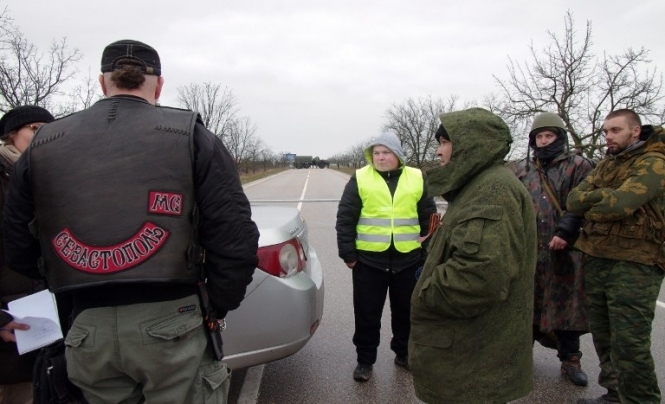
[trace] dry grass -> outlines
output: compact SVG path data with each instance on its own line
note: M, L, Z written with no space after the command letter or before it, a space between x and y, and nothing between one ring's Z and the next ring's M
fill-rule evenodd
M244 184L273 175L291 168L285 168L277 168L264 171L259 171L252 173L246 173L248 174L241 173L240 176L241 183Z
M354 174L357 169L356 168L348 167L341 167L339 168L333 168L335 169L346 174L350 175Z

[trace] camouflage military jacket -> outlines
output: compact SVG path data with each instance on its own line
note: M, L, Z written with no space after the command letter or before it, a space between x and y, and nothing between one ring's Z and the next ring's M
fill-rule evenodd
M479 108L440 115L454 147L449 163L428 171L429 195L442 195L449 204L441 224L431 238L427 259L411 299L411 326L409 342L409 364L416 396L426 403L505 403L526 395L533 387L533 353L531 333L531 316L533 312L533 276L536 265L536 222L533 205L527 192L511 171L503 165L511 140L508 128L497 116Z
M565 203L569 192L587 176L593 168L593 161L571 153L562 153L551 161L548 166L540 168L535 159L521 160L516 167L515 174L525 186L531 197L535 208L538 234L538 258L534 281L534 313L533 324L538 325L542 332L558 330L588 331L588 319L585 307L584 280L584 272L582 266L582 253L572 248L578 236L583 220L580 216L569 212L560 213L551 199L542 182L540 172L561 207L565 209ZM551 250L548 245L555 235L568 242L568 248L561 250Z
M646 142L638 147L604 158L586 179L570 192L567 201L567 210L583 215L587 221L575 246L589 255L602 258L635 262L647 265L665 265L663 211L665 207L665 143L661 140L665 132L661 127L642 126L643 134L649 134Z

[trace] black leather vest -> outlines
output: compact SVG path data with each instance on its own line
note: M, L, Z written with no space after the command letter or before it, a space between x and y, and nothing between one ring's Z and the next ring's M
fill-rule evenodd
M41 267L50 289L55 292L106 284L128 282L194 282L200 278L200 269L190 258L196 239L196 214L193 171L193 131L197 116L195 112L155 106L137 98L113 97L99 101L90 108L43 127L31 144L29 167L36 211L36 230L42 249Z

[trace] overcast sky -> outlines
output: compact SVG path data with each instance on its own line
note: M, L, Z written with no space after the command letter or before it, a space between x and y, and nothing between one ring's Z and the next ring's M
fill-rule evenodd
M257 127L257 134L275 153L288 152L327 158L378 134L385 119L385 112L392 104L428 95L445 98L455 94L463 100L482 100L486 95L498 91L493 75L506 79L508 56L520 62L528 59L528 47L532 42L538 50L549 45L548 30L564 35L564 13L572 10L581 39L586 20L592 20L594 52L616 54L630 47L650 49L653 66L665 71L665 0L582 0L537 2L522 0L487 1L409 0L329 0L160 1L30 0L0 0L28 40L46 51L52 39L66 37L70 45L79 49L84 57L78 66L82 77L89 71L96 77L103 48L117 39L136 39L152 45L161 55L163 77L166 81L160 103L175 106L176 88L191 83L214 82L230 88L236 96L242 116L248 116Z

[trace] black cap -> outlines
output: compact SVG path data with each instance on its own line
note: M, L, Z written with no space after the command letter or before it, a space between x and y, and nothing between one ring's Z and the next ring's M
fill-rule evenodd
M450 139L449 135L443 126L441 124L435 133L435 140L436 138L437 142L440 142L440 138L443 137L445 140L450 141Z
M133 65L139 67L145 74L152 75L161 76L161 65L159 55L155 49L144 43L133 40L119 40L108 45L103 51L101 63L101 73L111 72L122 65ZM122 59L127 60L121 64L117 64Z
M49 123L55 120L51 113L42 107L29 105L27 106L20 106L12 109L5 114L0 120L0 129L2 132L1 136L4 136L15 130L19 129L24 126L29 124L41 122L45 123Z

